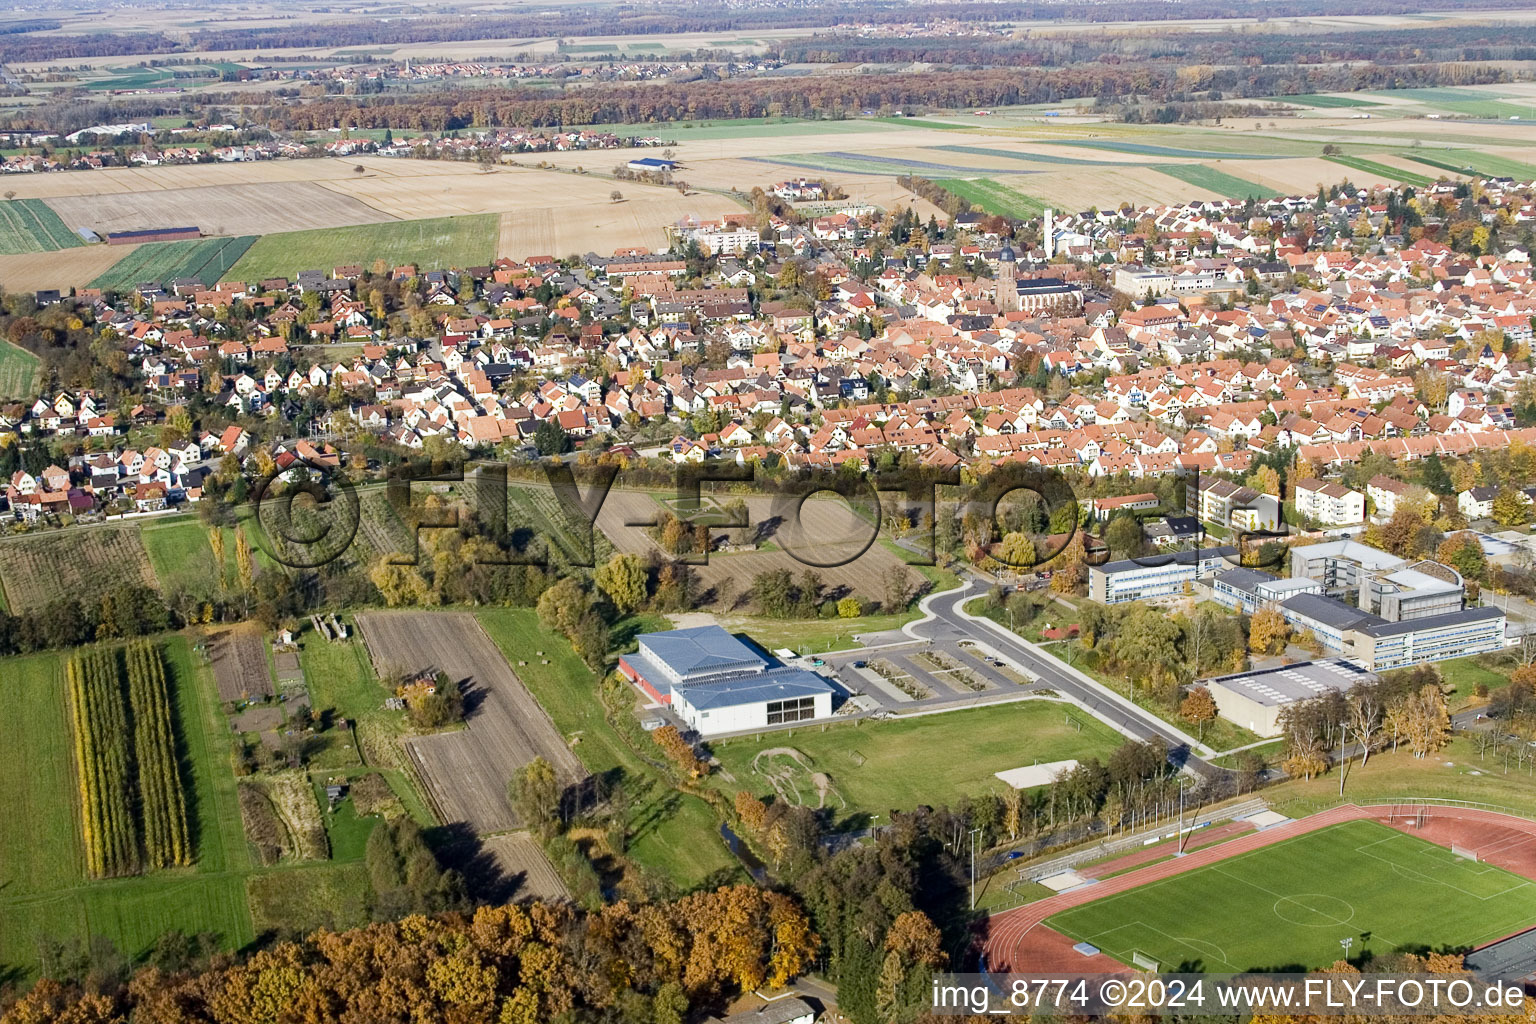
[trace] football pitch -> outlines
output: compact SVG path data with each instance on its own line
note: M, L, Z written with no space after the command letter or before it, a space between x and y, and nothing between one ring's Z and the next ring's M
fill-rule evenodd
M1130 964L1134 955L1157 962L1162 971L1237 972L1260 969L1309 969L1327 966L1342 956L1341 940L1351 939L1350 959L1369 953L1380 956L1399 949L1467 949L1536 923L1536 883L1371 821L1353 821L1300 836L1062 912L1044 923L1075 940L1090 942L1115 959Z

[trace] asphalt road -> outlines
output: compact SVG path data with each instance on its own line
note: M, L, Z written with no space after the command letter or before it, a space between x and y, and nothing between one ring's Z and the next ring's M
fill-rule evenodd
M962 605L982 593L972 580L966 586L938 594L924 601L924 609L933 617L908 625L906 634L929 641L952 654L958 654L960 640L978 640L999 651L1004 657L1039 678L1040 684L1079 702L1129 737L1140 740L1159 738L1171 748L1175 760L1203 775L1221 771L1200 758L1187 738L1172 726L1088 678L1069 671L1066 666L1038 646L987 620L978 621L963 614Z

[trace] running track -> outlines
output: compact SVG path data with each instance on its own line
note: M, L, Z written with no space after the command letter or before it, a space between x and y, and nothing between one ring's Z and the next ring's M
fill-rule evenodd
M1061 911L1110 896L1329 826L1360 819L1374 819L1444 846L1453 841L1477 850L1483 860L1536 880L1536 821L1479 809L1427 805L1428 819L1422 829L1387 820L1396 805L1358 806L1350 804L1191 852L1183 857L1154 864L1069 892L1061 893L991 917L984 940L987 969L992 972L1065 971L1084 973L1125 971L1125 966L1103 954L1086 957L1072 950L1073 941L1041 923Z

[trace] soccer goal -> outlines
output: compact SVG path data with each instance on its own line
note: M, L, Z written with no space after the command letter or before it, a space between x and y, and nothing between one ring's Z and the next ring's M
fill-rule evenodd
M1160 968L1159 962L1139 951L1132 951L1130 958L1132 966L1151 972L1157 972Z
M1475 862L1481 861L1476 850L1472 849L1453 843L1450 848L1454 855Z

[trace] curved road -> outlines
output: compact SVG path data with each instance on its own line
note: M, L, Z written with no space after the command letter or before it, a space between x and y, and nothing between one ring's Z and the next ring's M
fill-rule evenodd
M928 616L905 626L903 632L912 637L933 642L936 646L951 647L964 639L981 639L1039 680L1040 684L1072 699L1123 734L1138 740L1158 738L1170 746L1174 760L1203 775L1220 771L1197 756L1197 752L1209 755L1213 751L1172 725L1149 713L1080 671L1073 669L1032 643L987 618L966 613L962 606L982 593L974 579L967 579L961 587L941 592L924 599L919 607Z

